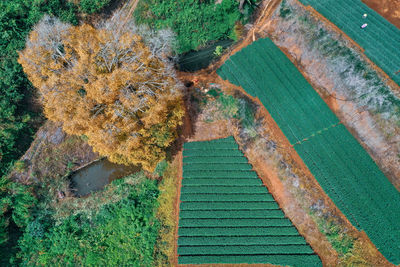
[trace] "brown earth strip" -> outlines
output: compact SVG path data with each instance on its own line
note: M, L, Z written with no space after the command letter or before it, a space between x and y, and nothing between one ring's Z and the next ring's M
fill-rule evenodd
M373 9L388 20L390 22L398 28L400 29L400 1L398 0L361 0L372 9Z
M183 167L182 169L183 160L182 151L179 151L177 155L175 160L178 160L178 184L176 185L177 195L176 193L175 206L176 220L175 235L174 250L174 254L173 265L176 266L178 265L178 261L177 248L178 247L177 242L178 238L179 218L179 213L180 209L179 208L180 204L180 200L181 186L183 174Z
M282 47L280 47L283 53L287 56L326 103L350 132L370 155L393 185L400 191L400 167L398 163L396 148L386 141L381 143L379 141L379 137L375 137L375 133L371 131L371 127L368 123L372 114L365 110L356 107L354 103L345 99L345 97L340 95L332 94L333 90L331 90L333 82L320 73L318 77L309 77L313 74L306 73L304 65L310 63L305 61L301 62L303 50L293 44L289 49ZM268 37L275 41L276 36L273 34L276 22L271 20L266 23L263 32L259 33L259 37ZM366 138L370 141L377 142L381 144L373 148L368 146L364 140ZM357 116L357 129L351 125L354 116ZM354 113L352 116L343 112L343 108L350 110ZM317 85L315 79L324 81L324 86ZM304 7L298 0L295 0L296 4L299 4L299 6ZM364 136L361 137L360 131L364 132ZM365 132L369 133L367 138Z
M316 11L315 9L310 6L306 6L302 4L299 0L295 0L298 5L303 7L304 9L308 10L311 15L321 21L325 24L327 28L335 32L350 43L353 48L359 51L363 58L378 74L384 78L385 83L390 87L398 94L400 93L400 86L390 78L388 74L384 71L371 60L364 53L365 49L363 48L350 37L343 31L334 24L327 19L321 14Z
M304 211L304 203L320 201L324 203L326 211L330 212L332 217L340 220L341 224L356 241L355 249L370 266L392 266L376 248L364 232L359 232L347 219L334 204L331 199L327 196L279 128L268 112L258 100L251 97L241 88L222 80L216 75L215 70L219 67L232 55L248 45L256 39L267 36L271 37L269 33L265 31L271 15L280 4L280 0L264 1L257 22L242 40L237 44L217 62L207 69L194 73L179 73L179 77L183 80L198 80L204 84L217 83L222 85L225 92L232 93L236 90L239 90L262 107L259 112L266 122L263 127L278 145L278 150L286 162L292 166L294 171L302 180L302 184L310 195L304 197L311 198L300 203L299 201L303 196L296 196L289 192L279 175L279 168L271 162L266 162L255 146L246 150L245 154L263 182L273 195L279 205L323 261L324 266L343 266L343 262L338 262L338 254L331 246L324 235L319 230L314 220ZM208 140L220 138L233 134L236 140L240 142L237 133L237 129L232 131L235 127L224 122L205 123L195 121L195 127L194 136L188 140L193 141ZM333 111L337 114L338 110L338 104L331 95L323 98ZM310 82L302 69L294 62L304 76ZM287 51L283 51L293 62L293 58ZM239 265L223 265L219 264L216 266L241 266ZM335 26L337 33L344 33ZM242 265L246 266L267 266L265 265ZM355 44L347 35L346 39ZM361 51L359 45L353 45ZM386 75L378 68L379 73ZM335 25L329 24L333 29ZM368 58L368 63L372 63Z
M315 252L319 254L325 266L333 266L337 265L337 254L325 237L318 229L318 227L315 223L300 206L295 198L285 189L283 184L279 179L276 167L268 164L261 155L257 153L256 148L243 151L262 181L267 187L276 200L279 205L301 234L311 246ZM186 141L203 141L222 138L233 135L241 147L243 147L238 136L238 131L236 126L227 120L211 122L195 121L195 134ZM265 108L260 108L258 116L262 116L266 121L264 128L271 133L275 142L282 148L282 152L289 155L284 158L289 162L294 160L298 166L302 161ZM222 85L225 92L232 92L239 90L255 102L261 107L263 107L260 101L250 96L240 87L235 86L226 81L224 81L214 73L210 75L196 75L195 77L200 80L200 83L206 83L215 82ZM315 181L313 181L307 168L303 163L302 172L308 174L309 183L314 183L321 191L320 195L325 196L325 201L331 201L323 192ZM181 75L187 79L194 74L181 73ZM267 266L269 265L239 265L235 264L234 266ZM213 264L212 266L232 266L234 265L219 265ZM332 202L332 209L337 209ZM195 265L184 265L187 266L197 266ZM201 265L204 266L210 266L212 265Z
M355 137L362 146L368 153L377 164L384 173L385 175L396 188L400 191L400 168L396 164L396 163L390 160L386 157L382 157L379 153L377 153L367 146L363 139L354 128L349 125L345 116L341 111L339 107L345 105L354 105L350 102L346 101L341 101L338 99L344 99L345 97L334 94L326 94L325 89L326 88L322 88L312 81L308 74L305 71L303 67L293 56L287 48L280 47L281 51L287 56L300 72L307 81L316 91L324 101L340 120L340 123L344 125L349 132ZM356 115L358 115L360 119L363 119L363 113L368 111L358 110L357 111ZM338 102L341 102L340 106ZM386 168L382 168L383 165ZM365 126L366 128L369 126Z

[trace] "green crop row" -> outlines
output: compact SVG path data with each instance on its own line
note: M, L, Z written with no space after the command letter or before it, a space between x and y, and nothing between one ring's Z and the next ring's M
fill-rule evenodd
M192 163L188 165L184 165L184 171L203 170L232 170L249 171L253 168L252 167L251 165L246 163L245 164L241 163L220 163L216 162L212 164L208 163Z
M185 202L181 203L180 208L182 210L227 210L225 209L239 210L241 209L246 210L275 209L280 209L276 202L269 202Z
M184 157L183 159L183 163L185 164L200 163L213 164L217 163L219 164L226 163L230 163L234 164L238 163L247 164L248 162L246 158L242 156L230 156L216 157L212 156L202 157L195 157L191 156L193 157Z
M183 168L183 177L186 178L216 178L214 179L223 178L221 179L230 178L245 178L243 179L252 178L258 178L257 174L253 171L228 170L186 170L186 168Z
M265 193L257 194L250 193L244 194L243 193L237 194L221 194L217 193L207 194L190 194L192 193L185 194L181 193L181 200L182 202L187 201L240 201L245 202L262 201L266 202L270 201L274 201L274 199L271 194L270 194L266 192Z
M202 194L200 193L209 194L213 193L226 194L240 194L244 193L253 194L251 193L258 194L267 193L267 189L263 186L211 186L213 187L207 186L182 186L181 191L182 194Z
M244 185L251 186L258 185L258 186L262 185L262 181L259 179L233 178L217 178L219 179L213 178L184 178L182 181L182 185L219 185L223 186L230 185L236 185L240 186Z
M219 139L212 140L208 141L202 141L188 142L183 144L183 148L186 149L202 147L204 145L210 145L212 146L216 144L227 143L232 144L236 144L236 142L232 135L230 137Z
M268 209L264 210L181 210L179 214L179 218L194 218L192 219L201 218L284 218L284 213L279 209L266 210ZM231 208L228 205L227 208Z
M395 258L395 253L397 252L396 245L400 239L399 224L400 219L398 210L400 201L397 190L387 181L387 179L372 160L354 138L350 138L346 135L350 135L343 125L316 137L311 141L295 147L299 154L307 165L313 165L314 175L324 188L328 188L327 193L336 203L340 203L342 211L356 227L367 232L371 240L376 244L381 244L380 249L389 260ZM331 177L338 177L335 179L328 179ZM383 229L377 232L376 229ZM322 162L323 158L327 162ZM370 214L375 214L371 218ZM386 198L391 195L390 199ZM345 149L348 147L352 149Z
M279 245L300 244L304 245L306 243L303 237L299 235L295 236L233 236L217 237L219 236L211 237L180 237L178 240L178 246L183 246L214 245Z
M242 255L267 254L271 255L276 254L313 254L313 250L307 245L233 245L225 246L227 245L220 246L216 245L212 246L209 245L205 246L178 246L178 255Z
M217 228L209 227L193 228L179 227L178 234L180 236L241 236L262 236L266 235L283 236L289 235L290 236L297 236L298 234L297 230L292 226L290 227L236 227L229 228L231 227Z
M313 267L322 266L321 261L317 255L243 255L211 256L207 255L205 256L180 256L178 259L179 264L206 264L231 263L245 263L252 264L261 263L265 264L266 263L279 265L290 266Z
M180 202L178 241L178 262L188 264L205 263L246 263L249 257L256 257L255 262L268 263L276 260L278 264L284 264L288 261L279 256L285 255L294 260L293 254L302 254L313 258L299 258L300 262L313 262L320 263L319 258L314 256L311 248L299 234L289 219L285 218L284 214L272 196L252 168L240 150L225 149L228 145L232 147L237 146L232 137L232 143L228 143L225 139L184 144L183 175ZM216 254L207 260L202 257L208 257ZM238 255L244 256L238 259ZM261 253L264 257L259 257ZM236 255L231 258L232 254Z
M317 131L321 129L327 128L339 121L331 111L323 106L324 102L301 75L296 74L297 70L280 50L273 49L269 49L271 41L266 39L262 39L252 44L247 48L231 57L217 72L222 72L223 78L233 78L234 82L240 80L239 84L252 95L258 97L274 118L281 127L287 137L292 144L302 140L310 136ZM261 69L254 66L263 66Z
M225 149L205 150L193 149L191 150L183 150L183 156L186 157L190 156L203 157L216 157L214 156L223 157L243 157L243 153L240 150L236 149Z
M396 83L400 85L400 75L395 74L400 68L400 55L398 52L400 48L400 30L390 23L376 12L360 1L348 0L299 0L306 5L310 5L316 10L337 26L358 44L365 49L365 53L370 59L390 76ZM360 26L365 23L369 25L365 28L360 30ZM363 18L363 14L367 14L367 18Z
M251 226L255 227L259 226L260 227L283 226L292 226L292 223L286 218L262 218L240 219L242 218L236 219L229 218L227 219L216 218L208 219L193 219L181 218L179 225L182 227L247 227L251 227ZM300 235L299 237L304 241L304 240Z
M296 68L272 41L268 39L261 39L232 56L217 72L221 74L223 78L238 82L246 91L260 99L291 143L302 141L294 146L298 153L324 190L355 227L365 231L372 241L388 260L396 264L400 264L400 194L384 175L375 163L362 147L343 125L336 126L338 119ZM324 5L332 2L332 10L345 0L336 1L319 1L317 5ZM331 14L339 17L343 15Z
M214 143L210 142L211 143L206 143L202 144L193 142L194 143L184 143L187 144L193 144L190 146L184 146L184 150L205 150L224 149L238 149L238 145L234 142L218 142Z

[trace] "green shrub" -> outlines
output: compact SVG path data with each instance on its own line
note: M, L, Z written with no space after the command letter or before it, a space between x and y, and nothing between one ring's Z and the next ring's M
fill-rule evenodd
M281 3L279 16L283 18L285 18L292 13L291 9L286 5L286 0L283 0Z
M217 57L221 56L223 51L223 47L222 46L218 46L215 48L214 55Z
M236 116L239 109L239 103L237 99L230 95L221 95L217 100L221 107L224 117L228 118L232 118Z
M217 88L212 88L208 90L207 93L209 95L214 97L215 98L221 95L222 93L221 94L221 89Z
M225 39L237 39L234 29L235 22L242 20L247 20L247 17L239 12L237 0L223 0L219 5L212 1L184 0L141 0L135 11L135 16L136 22L140 24L144 23L156 29L171 28L177 35L177 41L178 45L177 52L182 53L192 50L196 50L206 45L209 41Z
M166 160L162 160L162 161L158 163L155 169L154 173L159 176L163 176L163 175L165 171L168 166L168 164Z
M140 183L136 184L134 175L113 182L109 187L114 187L114 196L123 196L115 202L107 200L96 210L78 210L61 220L57 221L51 216L45 214L46 210L41 210L41 214L33 221L29 223L24 234L19 242L21 250L18 256L23 265L58 265L93 266L153 266L153 252L158 234L159 224L155 216L155 212L158 205L157 199L159 194L156 181L141 179ZM135 176L145 176L142 172Z
M89 14L96 13L100 11L110 4L111 0L81 0L79 3L79 10L82 12Z

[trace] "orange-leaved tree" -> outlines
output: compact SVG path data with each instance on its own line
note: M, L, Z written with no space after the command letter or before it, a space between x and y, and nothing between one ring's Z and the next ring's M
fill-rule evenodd
M39 90L46 117L53 121L63 122L63 128L68 134L86 135L94 150L107 157L113 162L127 164L141 164L145 170L153 170L158 162L166 157L165 149L177 138L177 128L181 124L184 113L181 87L175 76L172 68L166 57L168 34L150 36L150 42L143 40L137 33L137 28L129 23L119 26L110 22L97 27L84 24L76 27L61 22L56 18L45 16L35 27L29 36L25 49L20 54L19 61L31 82Z

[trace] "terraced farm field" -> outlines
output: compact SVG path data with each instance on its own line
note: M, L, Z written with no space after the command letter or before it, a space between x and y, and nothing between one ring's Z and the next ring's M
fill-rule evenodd
M390 23L386 19L363 3L361 0L298 0L305 5L309 5L329 20L365 49L365 53L371 60L391 77L396 83L400 85L400 73L396 73L400 70L400 30ZM359 27L365 23L369 25L363 29ZM368 14L367 18L363 18L363 14Z
M400 264L400 194L380 170L375 163L358 142L339 121L307 81L290 61L270 39L260 39L232 56L217 72L222 78L242 87L251 95L259 98L317 180L323 189L354 226L360 230L364 230L375 245L388 260L395 264Z
M178 242L178 258L179 264L235 263L267 263L280 265L303 266L322 266L320 260L282 211L257 175L240 150L233 137L203 142L192 142L184 144L183 159L183 176L180 203Z

